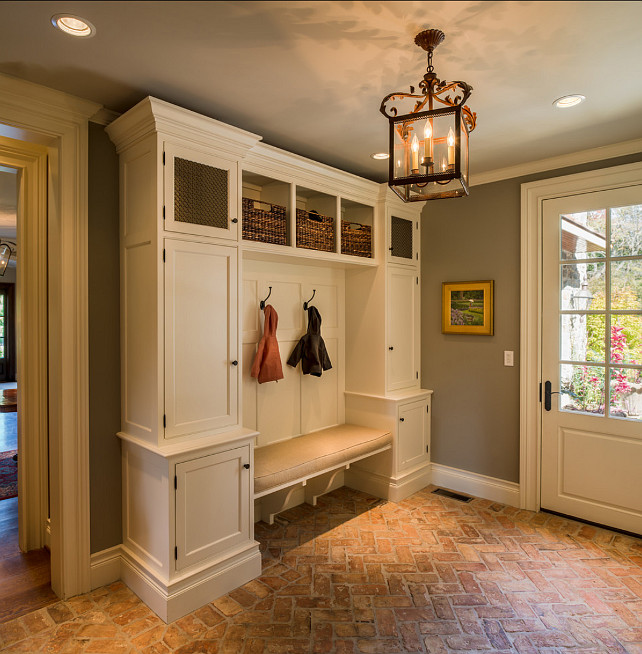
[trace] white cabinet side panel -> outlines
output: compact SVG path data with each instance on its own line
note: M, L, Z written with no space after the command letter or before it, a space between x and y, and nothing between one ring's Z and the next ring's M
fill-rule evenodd
M236 383L238 367L231 363L238 358L236 330L237 315L236 302L236 248L183 241L166 240L165 291L165 361L166 373L165 406L167 417L166 438L219 428L236 423Z
M156 273L158 266L153 245L149 242L134 246L124 248L122 266L123 279L122 283L121 312L122 330L121 337L122 359L122 386L121 390L122 412L122 429L126 432L153 442L157 440L158 411L157 380L158 369L157 354L157 298Z
M243 364L242 371L243 416L242 421L242 425L248 429L257 430L257 396L258 384L256 379L250 376L250 373L256 353L258 347L253 343L242 343L242 360Z
M168 497L168 474L166 462L150 452L123 443L123 543L133 552L154 569L168 574L169 531L167 502L162 499Z
M121 194L123 201L121 232L125 240L134 239L142 233L153 233L157 222L156 186L149 181L156 179L156 151L154 139L147 139L144 143L122 156L121 175Z

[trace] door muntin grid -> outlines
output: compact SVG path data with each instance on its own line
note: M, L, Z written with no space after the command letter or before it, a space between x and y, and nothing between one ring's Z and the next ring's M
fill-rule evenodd
M617 419L642 420L642 205L628 205L560 215L559 280L560 387L559 410Z

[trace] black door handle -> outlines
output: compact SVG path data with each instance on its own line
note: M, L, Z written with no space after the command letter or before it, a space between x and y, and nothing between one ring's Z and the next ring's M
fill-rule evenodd
M551 391L551 382L547 380L544 385L544 407L546 411L551 411L551 398L552 394L560 394L560 391Z

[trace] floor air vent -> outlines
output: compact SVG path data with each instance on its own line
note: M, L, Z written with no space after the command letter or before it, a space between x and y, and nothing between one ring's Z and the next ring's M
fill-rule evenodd
M432 493L462 502L467 503L469 502L474 498L466 496L441 488L438 488L434 490L433 489Z

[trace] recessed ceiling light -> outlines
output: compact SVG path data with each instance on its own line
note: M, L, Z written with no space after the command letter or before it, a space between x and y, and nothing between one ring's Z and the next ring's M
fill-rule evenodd
M372 159L379 160L385 160L389 158L389 154L384 152L380 152L382 153L374 153L370 155Z
M553 105L559 108L566 108L570 107L575 106L581 103L585 100L585 96L578 94L573 94L571 95L567 95L559 98L554 101Z
M91 37L95 34L96 29L92 23L83 18L69 14L55 14L51 20L53 26L68 34L78 37Z

